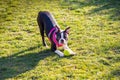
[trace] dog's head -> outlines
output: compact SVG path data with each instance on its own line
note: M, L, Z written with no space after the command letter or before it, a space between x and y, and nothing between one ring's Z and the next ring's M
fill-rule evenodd
M63 45L67 44L69 31L70 27L67 27L65 30L61 31L59 31L56 35L58 36L56 38L59 44L63 44Z

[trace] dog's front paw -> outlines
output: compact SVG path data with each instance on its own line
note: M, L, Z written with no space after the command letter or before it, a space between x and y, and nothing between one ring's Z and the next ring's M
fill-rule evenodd
M64 53L60 52L62 51L56 50L55 53L56 53L61 57L65 56L64 55Z
M76 55L77 54L73 52L69 53L72 55Z
M67 50L70 52L70 55L76 55L76 53L74 53L71 49Z

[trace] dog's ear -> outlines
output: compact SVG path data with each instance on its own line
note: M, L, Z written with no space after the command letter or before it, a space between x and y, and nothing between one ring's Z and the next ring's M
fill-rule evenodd
M67 27L65 30L66 33L69 34L70 27Z
M60 29L57 25L56 28L56 32L60 32Z

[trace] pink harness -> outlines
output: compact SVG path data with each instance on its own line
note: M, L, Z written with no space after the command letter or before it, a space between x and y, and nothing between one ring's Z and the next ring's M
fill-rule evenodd
M55 27L51 29L48 35L49 40L51 41L50 37L51 35L52 31L53 33L52 38L53 42L57 45L57 47L63 46L63 44L59 44L57 40L56 39L56 32L58 31L56 27ZM53 32L53 31L54 31L55 32Z

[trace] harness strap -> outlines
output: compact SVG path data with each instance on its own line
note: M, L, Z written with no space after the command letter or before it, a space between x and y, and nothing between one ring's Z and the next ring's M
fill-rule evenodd
M56 32L58 31L57 28L58 27L55 27L51 29L48 35L49 40L51 41L50 37L53 32L52 39L53 41L57 46L58 47L62 46L64 44L59 44L57 40L56 39Z
M55 27L51 29L48 35L48 38L50 38L51 34L56 28L57 27Z

